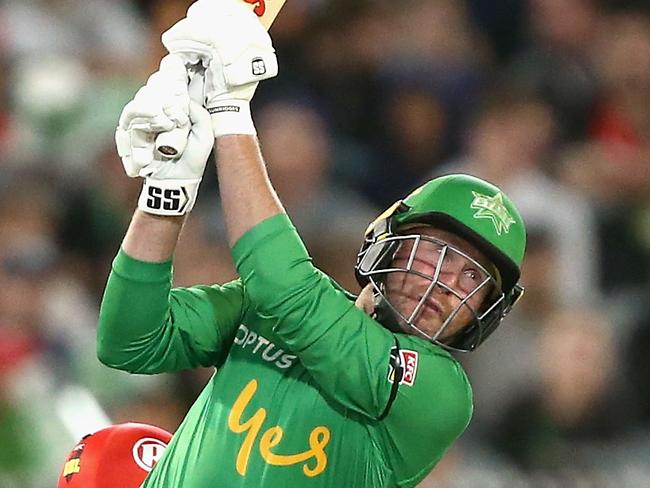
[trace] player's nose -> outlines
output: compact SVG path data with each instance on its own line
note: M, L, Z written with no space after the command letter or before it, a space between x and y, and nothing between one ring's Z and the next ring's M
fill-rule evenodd
M443 262L437 281L445 286L438 286L437 288L441 289L445 294L453 294L451 290L457 290L459 286L462 272L462 263L460 263L445 259Z

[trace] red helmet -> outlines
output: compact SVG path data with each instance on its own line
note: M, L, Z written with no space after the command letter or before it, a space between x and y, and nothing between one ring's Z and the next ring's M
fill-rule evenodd
M138 488L161 456L172 437L167 431L153 426L135 423L127 423L113 426L100 430L81 439L71 452L64 465L58 481L58 488Z

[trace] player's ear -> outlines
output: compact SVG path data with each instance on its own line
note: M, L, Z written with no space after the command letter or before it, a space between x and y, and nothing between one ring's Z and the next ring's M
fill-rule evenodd
M373 284L367 284L362 290L357 298L355 302L355 306L363 311L369 315L372 315L374 312L374 303Z

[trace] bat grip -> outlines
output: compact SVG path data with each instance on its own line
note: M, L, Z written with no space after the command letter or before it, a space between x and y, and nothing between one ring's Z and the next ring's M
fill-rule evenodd
M187 127L175 128L169 131L160 133L156 138L155 144L155 148L158 153L168 158L173 158L182 155L186 147L190 129L189 124Z

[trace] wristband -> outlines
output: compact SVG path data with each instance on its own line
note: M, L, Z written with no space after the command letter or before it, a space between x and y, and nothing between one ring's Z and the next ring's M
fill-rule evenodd
M207 109L211 116L213 131L215 138L220 136L240 134L245 135L258 135L253 122L249 102L244 100L224 100L212 104Z
M189 213L192 209L196 200L201 179L190 179L158 180L151 178L146 178L138 201L138 208L148 213L163 216L180 216Z

